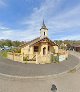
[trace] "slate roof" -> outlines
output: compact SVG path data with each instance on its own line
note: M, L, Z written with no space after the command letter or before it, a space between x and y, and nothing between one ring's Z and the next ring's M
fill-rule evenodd
M72 45L70 46L72 47L80 47L80 44L74 44Z
M44 19L43 22L42 26L40 30L43 29L47 29L48 30L44 22Z

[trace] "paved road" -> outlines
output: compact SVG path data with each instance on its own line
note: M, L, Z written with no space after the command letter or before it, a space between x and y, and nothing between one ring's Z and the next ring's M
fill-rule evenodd
M0 92L51 92L51 87L53 83L56 85L58 90L56 91L59 92L80 92L80 69L77 71L72 73L68 73L63 76L62 76L55 78L52 77L48 78L34 79L19 80L15 80L0 78ZM17 63L11 62L7 61L9 62L6 62L7 65L10 64L16 65L17 68ZM73 56L74 61L73 62L75 61L76 62ZM1 59L0 62L2 62ZM63 65L64 65L64 64L62 61ZM27 65L22 65L25 66Z
M38 76L49 75L61 73L67 70L72 68L79 63L79 59L78 59L75 57L70 55L67 61L66 59L65 61L58 64L54 63L50 64L42 64L44 65L38 64L40 65L32 64L23 64L19 62L15 62L4 58L0 57L0 73L11 75L22 76L29 76L27 77L32 76Z
M80 92L80 70L74 73L69 73L63 76L59 77L55 79L54 78L44 79L32 79L22 80L24 81L20 80L16 80L4 79L0 79L0 92L51 92L51 85L54 84L56 85L58 90L56 91L59 92Z

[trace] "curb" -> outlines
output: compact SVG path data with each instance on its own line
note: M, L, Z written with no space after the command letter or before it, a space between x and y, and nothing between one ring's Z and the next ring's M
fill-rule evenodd
M27 77L23 76L16 76L4 74L0 73L0 78L5 79L15 80L19 80L32 79L43 79L47 78L45 79L52 78L56 78L66 74L67 73L71 70L75 68L73 68L71 69L66 71L58 74L49 75L41 76L31 76Z

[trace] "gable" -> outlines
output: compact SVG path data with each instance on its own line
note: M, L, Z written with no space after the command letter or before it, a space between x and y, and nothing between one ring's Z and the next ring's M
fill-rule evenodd
M44 37L46 38L40 39L37 41L35 41L35 43L30 44L30 46L35 45L39 43L47 43L53 45L51 46L56 46L54 45L59 46L54 42L49 39L50 38Z
M45 37L41 39L39 38L41 37L39 37L31 41L29 41L29 42L24 44L21 46L22 48L28 45L29 46L35 45L41 43L47 43L53 46L58 46L58 45L47 37Z

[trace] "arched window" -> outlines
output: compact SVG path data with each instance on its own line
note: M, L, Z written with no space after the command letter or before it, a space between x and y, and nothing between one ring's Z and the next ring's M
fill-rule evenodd
M44 31L44 35L45 37L45 33Z
M48 51L50 51L50 46L48 46Z
M46 47L44 47L43 50L43 55L47 54L46 53Z

